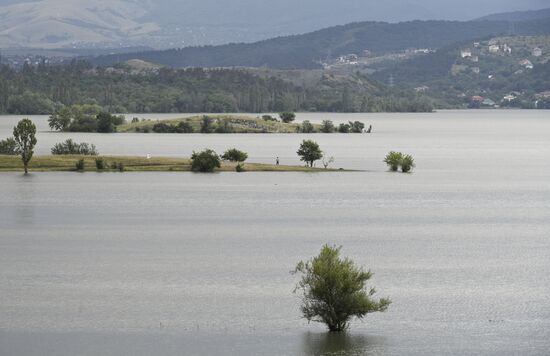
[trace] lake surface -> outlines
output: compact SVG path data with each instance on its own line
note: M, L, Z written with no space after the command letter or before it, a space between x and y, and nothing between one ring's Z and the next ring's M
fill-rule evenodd
M102 154L188 156L191 151L210 146L218 151L234 146L248 151L251 161L270 162L279 155L284 163L299 163L294 154L303 137L316 139L325 151L336 158L335 166L365 170L361 172L329 173L121 173L0 173L0 355L358 355L435 354L548 355L550 344L550 113L541 111L448 111L430 114L299 114L299 120L360 120L375 127L372 135L251 135L66 134L47 132L46 117L32 117L39 127L37 154L47 154L53 144L68 138L95 143ZM344 253L372 270L379 296L389 296L393 302L387 313L372 314L354 324L346 335L328 335L321 325L309 324L299 316L299 298L292 293L297 278L289 273L298 261L315 255L324 243L342 245ZM391 149L414 154L418 166L413 174L388 173L381 159ZM0 117L0 137L8 136L19 117Z

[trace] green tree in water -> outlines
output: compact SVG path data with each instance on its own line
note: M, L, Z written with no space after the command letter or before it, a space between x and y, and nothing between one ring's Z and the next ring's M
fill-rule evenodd
M32 158L34 152L33 149L37 142L36 135L36 127L32 121L28 119L23 119L14 127L13 134L16 144L16 150L21 156L24 166L24 170L26 175L28 172L28 164Z
M301 158L301 160L311 167L313 167L314 162L322 158L323 154L319 146L315 141L311 140L304 140L301 144L297 153Z
M341 247L333 247L325 245L317 256L308 261L298 263L294 272L303 274L294 291L302 294L301 312L306 320L324 323L331 332L339 332L347 329L351 320L355 317L361 319L369 313L386 311L391 302L388 298L384 298L377 300L371 299L375 292L375 288L367 289L365 284L373 275L370 271L366 271L361 267L356 266L352 259L340 257Z

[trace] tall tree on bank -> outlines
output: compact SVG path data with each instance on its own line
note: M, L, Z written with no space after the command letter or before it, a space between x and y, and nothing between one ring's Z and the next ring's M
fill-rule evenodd
M36 127L33 122L29 119L23 119L14 127L13 134L16 144L16 150L21 156L22 162L23 160L25 174L29 173L28 172L28 164L32 158L34 152L33 150L37 142L36 136Z
M312 140L304 140L301 144L297 153L301 157L300 159L305 162L309 167L313 167L315 161L320 159L323 157L323 153L318 145L319 144Z

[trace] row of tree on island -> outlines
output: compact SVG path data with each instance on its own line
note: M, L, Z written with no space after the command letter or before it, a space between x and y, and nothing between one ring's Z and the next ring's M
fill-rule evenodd
M98 105L78 105L64 106L49 117L48 121L49 127L53 130L65 132L85 132L112 133L117 131L117 127L127 123L124 115L114 115L104 111ZM143 127L137 126L133 129L137 132L150 133L148 132L163 133L234 133L235 129L229 120L204 115L201 119L197 130L186 120L174 124L162 121L155 122L151 127ZM316 132L327 133L353 133L372 132L372 126L365 130L365 124L359 121L350 121L346 123L342 123L337 126L330 120L325 120L317 127L308 120L304 120L301 124L294 125L297 133L312 133ZM280 122L284 124L289 124L296 120L296 114L292 112L281 112L278 119L271 115L262 115L261 118L266 122ZM135 125L140 122L139 118L135 117L130 122ZM243 125L247 120L242 120Z

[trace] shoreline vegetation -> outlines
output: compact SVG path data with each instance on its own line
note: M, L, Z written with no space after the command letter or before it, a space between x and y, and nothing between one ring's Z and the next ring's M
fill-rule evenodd
M79 161L83 160L84 164L84 169L79 171L90 172L119 172L122 165L124 172L188 172L192 171L191 165L193 160L186 158L156 157L151 158L136 156L102 156L98 157L94 156L70 155L50 155L46 156L35 156L28 164L29 171L40 172L77 172L76 165ZM243 172L346 172L351 170L335 169L314 168L302 166L267 164L262 163L241 163L244 168ZM0 172L19 172L24 168L20 156L0 155ZM215 170L217 172L235 172L237 163L233 162L222 162L220 168ZM104 159L105 165L104 169L98 170L96 166L96 158Z

